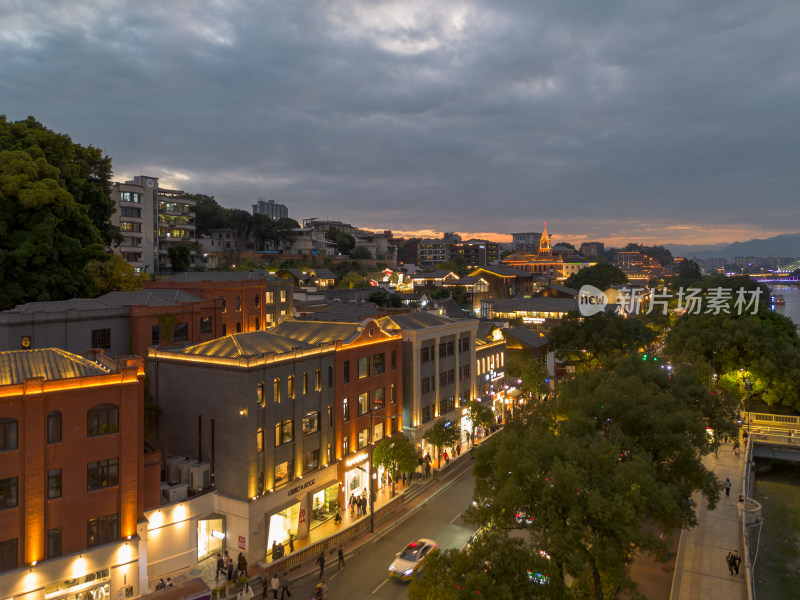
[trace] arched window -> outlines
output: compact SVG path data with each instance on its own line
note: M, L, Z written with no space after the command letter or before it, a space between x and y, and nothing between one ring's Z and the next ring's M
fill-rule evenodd
M281 400L280 395L280 378L275 378L273 382L273 401L278 404Z
M238 296L236 298L236 310L239 311L241 310L241 298L242 297Z
M308 373L304 371L302 378L302 394L304 395L308 393Z
M295 375L289 375L287 381L287 396L290 400L295 398Z
M260 382L257 387L257 402L258 406L265 406L265 382Z
M257 432L256 440L257 446L257 453L260 453L264 451L264 431L263 427L258 427Z
M0 418L0 451L14 450L18 448L18 423L16 420L8 418Z
M60 411L53 411L48 414L47 423L47 435L48 443L57 443L62 441L62 415Z
M87 412L87 437L116 433L118 430L118 406L111 404L102 404L94 407Z

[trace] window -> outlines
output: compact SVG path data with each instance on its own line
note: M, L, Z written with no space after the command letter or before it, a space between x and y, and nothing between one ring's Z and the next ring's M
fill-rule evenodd
M87 414L87 436L90 437L115 433L118 431L118 407L112 404L104 404L93 407Z
M241 333L242 330L241 326L241 322L236 322L236 333Z
M358 415L366 414L369 410L369 393L363 393L359 394L358 401Z
M385 423L381 422L374 425L373 438L375 442L382 440L385 436L384 432L385 428Z
M304 415L302 422L303 435L308 435L319 431L320 427L320 412L309 412Z
M445 414L455 409L455 400L453 396L441 400L439 406L439 412L440 416Z
M177 343L183 343L189 341L189 328L187 323L176 323L173 328L173 341Z
M385 387L381 387L375 389L372 393L372 402L373 410L379 410L385 406Z
M159 344L160 334L160 328L158 325L154 325L153 327L152 325L151 341L151 345L157 345Z
M257 453L263 452L265 447L264 444L264 431L263 427L258 427L256 434L256 441Z
M255 330L260 330L260 320L261 319L257 318L255 320Z
M334 371L332 366L328 366L328 384L329 388L333 388L334 386Z
M121 217L136 218L141 218L141 209L137 208L129 207L121 207L120 215Z
M334 406L330 405L327 407L328 419L328 426L330 427L334 427L334 422L333 418L334 414L333 411L333 407Z
M225 313L226 311L226 305L227 303L225 298L222 298L221 301L222 312Z
M141 223L135 222L131 222L121 221L120 226L120 231L125 232L134 232L141 233Z
M304 395L308 393L308 376L307 372L304 372L302 376L302 394Z
M450 369L447 373L447 381L448 385L452 385L455 381L455 371L454 369Z
M439 376L439 387L445 387L447 384L447 372L441 372Z
M275 445L279 446L283 444L293 442L293 422L290 418L281 422L276 423L275 428Z
M343 437L342 447L343 457L347 456L349 453L349 439L348 435Z
M260 382L257 387L257 404L262 407L265 406L265 382Z
M332 442L327 444L326 453L326 464L329 464L333 462L333 446Z
M289 375L287 381L287 396L290 400L295 398L295 379L294 375Z
M90 491L108 487L118 485L119 481L118 472L118 458L114 458L93 462L87 463L87 490Z
M320 453L319 449L315 449L303 455L303 475L319 468L319 457Z
M287 300L287 291L285 290L281 290L280 293L280 301L282 302L286 302Z
M392 349L390 356L390 360L391 368L392 370L396 370L396 351Z
M425 346L421 348L421 361L422 363L429 362L431 359L430 352L430 348L429 346Z
M315 372L315 391L320 391L321 389L321 371L322 370L318 369Z
M372 366L372 374L375 375L383 374L385 371L385 353L373 355Z
M274 303L274 292L269 291L265 293L265 299L268 304Z
M459 368L460 374L460 379L469 379L470 377L470 364L468 363L464 365L463 365Z
M60 411L53 411L48 414L47 423L47 431L48 443L58 443L62 441L62 416Z
M358 432L358 450L359 450L365 447L369 444L369 429L364 429Z
M429 393L431 390L430 379L426 377L422 379L421 384L421 393L424 394Z
M212 332L212 321L210 317L202 317L200 320L200 333L207 334Z
M87 546L92 547L118 540L119 538L119 524L118 513L93 519L90 519L87 523Z
M446 344L446 350L447 356L451 356L454 355L455 351L455 342L453 341L448 341Z
M260 295L256 294L254 298L254 304L257 309L260 305Z
M470 340L469 336L465 337L462 337L460 341L461 341L461 346L460 350L463 352L469 352L470 348Z
M280 378L275 378L273 382L273 402L278 403L281 401L280 396Z
M236 298L236 311L241 311L241 298L242 297L238 296Z
M342 418L344 422L350 421L349 420L349 399L345 397L343 400L342 405L342 411L343 413Z
M18 477L12 477L10 478L0 479L0 510L15 507L18 505Z
M111 347L110 334L110 329L106 328L107 329L102 329L92 330L91 335L91 348L99 348L108 349Z
M62 554L62 532L61 528L56 528L48 530L48 543L47 558L50 559L60 557Z
M369 376L369 357L363 357L358 359L358 380Z
M348 383L350 380L350 365L349 361L345 361L343 367L343 375L344 383Z
M289 460L275 466L274 471L274 488L276 489L285 485L293 478L293 461Z
M431 421L431 407L429 406L424 406L426 407L422 407L421 415L421 419L422 423L426 423L430 421Z
M141 203L141 193L131 192L120 192L120 198L122 202L128 202Z
M446 357L447 347L446 343L442 341L439 345L439 358L443 358Z
M396 395L395 384L391 384L390 387L390 403L395 405L396 401Z
M18 541L17 537L12 539L0 542L0 572L16 569L18 565Z
M48 471L48 499L60 498L62 495L62 469L54 469Z

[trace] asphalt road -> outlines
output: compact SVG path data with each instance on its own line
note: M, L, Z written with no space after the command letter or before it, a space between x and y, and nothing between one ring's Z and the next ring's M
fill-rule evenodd
M462 475L450 486L414 513L377 538L366 543L353 554L346 557L346 566L338 572L336 554L326 556L326 566L323 578L328 587L328 600L372 599L389 600L407 598L408 583L388 578L388 568L395 557L409 542L421 537L434 539L441 549L462 547L477 528L463 521L460 514L471 505L474 485L471 469ZM293 596L301 600L310 598L317 580L318 570L313 576L294 583L290 588Z

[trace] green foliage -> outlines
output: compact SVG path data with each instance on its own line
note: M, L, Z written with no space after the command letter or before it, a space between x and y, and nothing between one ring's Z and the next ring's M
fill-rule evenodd
M187 270L191 264L191 257L192 245L184 243L180 243L168 247L167 252L170 260L171 266L173 272L182 272Z
M93 260L87 264L86 270L93 280L86 290L89 297L96 297L112 291L136 291L141 289L146 275L139 273L119 255L114 254L104 261Z
M368 260L372 258L371 254L367 248L362 246L356 246L350 253L351 258L354 259Z
M353 236L336 228L330 228L325 234L328 239L336 244L339 254L345 255L349 255L351 251L355 246L356 242Z
M686 280L696 280L702 278L702 273L698 263L694 260L688 260L680 263L679 270L679 277Z
M346 289L359 289L368 288L369 286L364 277L355 271L350 271L338 281L338 287Z
M461 305L469 304L469 298L465 289L461 286L443 286L433 289L430 293L430 298L436 300L451 298L458 304Z
M448 424L448 420L444 418L440 418L434 424L424 435L424 439L430 444L437 448L439 456L444 448L451 447L455 445L459 442L461 433L459 428L452 422Z
M495 424L495 417L491 408L473 399L464 404L462 408L466 409L472 424L472 429L470 433L470 439L474 441L475 431L476 427L489 427Z
M474 470L476 505L468 511L468 518L476 523L491 523L499 530L525 528L536 544L551 555L551 583L542 593L562 593L581 598L610 598L615 587L632 588L627 568L636 552L659 556L663 543L652 523L666 533L697 523L691 501L693 492L701 491L713 510L720 493L715 475L704 467L699 457L710 449L699 402L706 392L690 379L668 377L663 369L632 357L608 364L603 370L581 373L563 385L555 404L539 406L478 448ZM523 525L513 517L520 509L532 516L532 523ZM573 578L574 583L568 592L563 581Z
M584 285L592 285L601 290L606 290L613 284L620 284L627 283L628 279L622 270L615 266L607 263L598 263L598 264L582 269L570 276L563 285L578 290Z
M400 295L395 293L390 293L381 287L368 295L367 300L374 303L380 307L388 306L394 308L402 307L402 299Z
M512 377L518 378L521 382L518 387L525 392L528 397L534 399L539 399L548 394L550 389L546 364L541 360L534 358L524 351L516 350L506 350L506 367L508 375Z
M412 472L417 468L418 458L414 444L406 440L401 436L398 436L384 439L376 445L373 451L373 464L384 466L392 475L393 494L396 480L401 472Z
M640 252L651 258L659 261L662 266L665 266L673 262L673 257L671 251L665 247L660 245L652 246L646 246L634 243L630 243L625 246L624 251L629 252L635 251Z

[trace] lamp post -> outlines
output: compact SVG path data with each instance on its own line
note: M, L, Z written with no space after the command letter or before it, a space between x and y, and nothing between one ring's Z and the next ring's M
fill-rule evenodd
M402 419L402 415L381 415L375 416L371 405L370 410L370 428L369 432L370 440L369 461L368 466L369 490L370 516L370 533L374 533L374 498L373 469L374 431L373 418L386 419Z

